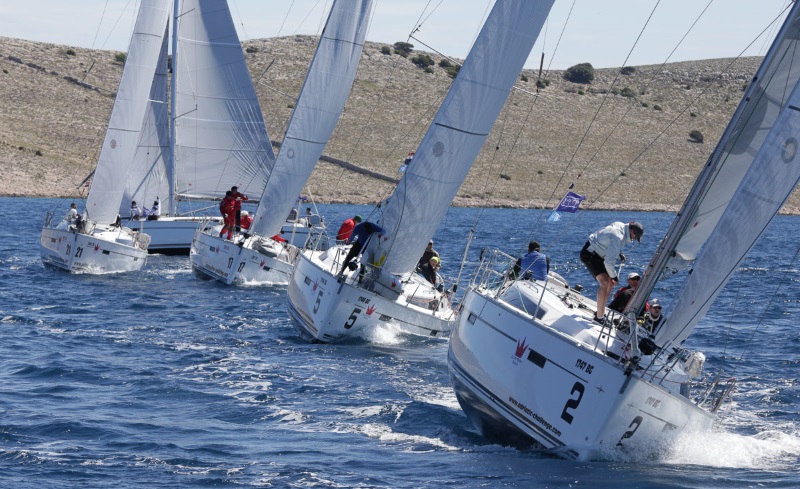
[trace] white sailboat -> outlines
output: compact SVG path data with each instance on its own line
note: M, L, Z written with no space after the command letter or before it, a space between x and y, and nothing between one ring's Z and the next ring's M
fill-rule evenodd
M205 221L207 226L221 223L216 206L212 204L213 218L204 217L205 209L190 212L182 202L203 201L208 202L219 201L234 184L245 195L253 196L261 194L275 158L258 100L229 8L226 0L173 0L171 79L168 75L167 43L170 37L162 33L163 47L158 58L158 69L153 79L148 110L119 211L129 226L143 229L151 236L150 253L188 254L192 239L200 223ZM161 215L155 220L131 219L129 207L133 201L146 208L156 201L160 201Z
M800 180L797 136L800 130L800 7L795 4L716 148L659 248L623 317L613 318L603 326L591 322L596 304L558 281L510 281L499 272L508 265L507 256L496 251L484 257L465 295L449 346L448 365L457 399L471 421L488 439L509 445L536 444L567 458L584 459L602 458L616 448L668 447L669 436L694 427L707 429L715 419L715 412L732 391L733 379L721 382L721 374L702 383L703 354L685 350L682 345ZM661 325L652 333L636 323L656 282L679 266L692 268Z
M286 238L293 235L309 238L298 246L297 242L274 240L273 236L280 231L285 216L289 214L298 194L309 177L335 127L353 83L363 48L373 0L337 0L332 7L289 124L276 161L263 192L251 226L247 234L232 241L214 235L211 230L200 228L195 235L190 254L193 269L227 284L250 282L287 284L296 257L301 247L317 243L324 249L327 241L322 232L307 232L320 228L319 216L313 215L303 218L302 227L283 234Z
M142 3L136 22L127 58L88 196L84 212L76 220L69 214L59 222L51 212L46 217L40 240L40 249L43 264L72 272L101 273L139 270L145 263L150 236L117 224L118 211L123 198L123 190L130 172L149 104L151 82L156 76L159 54L162 50L169 12L167 0L147 0Z
M413 270L418 260L447 210L490 131L535 41L552 5L552 1L499 0L495 4L477 39L402 179L389 199L377 208L381 214L377 222L387 233L367 243L361 262L365 272L345 270L336 280L349 247L338 245L325 251L304 251L299 257L289 283L289 310L301 334L315 341L333 342L357 331L390 325L403 332L428 336L444 336L450 331L454 317L450 295L435 288Z

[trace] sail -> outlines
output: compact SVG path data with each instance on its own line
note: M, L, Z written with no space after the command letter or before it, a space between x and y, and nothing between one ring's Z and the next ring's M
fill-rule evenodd
M176 192L180 198L222 198L233 184L249 196L260 195L275 159L257 97L227 2L219 0L184 0L180 2L176 30L177 34L176 51L173 55L175 139L173 143L175 156Z
M90 219L102 224L111 224L116 220L143 123L149 106L148 102L162 46L169 15L169 0L143 0L137 18L116 97L88 196L86 207Z
M165 28L161 51L150 93L149 102L139 140L127 181L119 211L120 215L127 216L131 201L136 201L141 206L150 207L157 198L162 198L161 211L163 215L175 213L169 207L168 191L171 174L167 165L169 152L168 67L168 36Z
M625 310L641 313L646 299L660 278L660 271L666 268L682 269L689 266L716 226L731 198L779 115L792 89L800 78L800 5L795 4L792 8L752 81L720 140L689 193L687 199L658 248L636 293Z
M711 158L720 163L712 163L717 167L712 178L712 182L706 187L691 224L683 234L674 251L676 257L690 262L714 229L732 195L741 182L742 178L785 104L786 98L800 77L800 9L795 5L763 63L759 75L751 84L736 118L729 125L730 133L726 139L721 140Z
M383 214L379 222L387 234L381 248L388 251L383 266L385 271L401 274L413 270L427 243L434 233L483 145L519 74L547 17L553 1L497 0L468 56L401 180L383 208Z
M334 129L351 89L361 55L372 7L372 0L337 0L332 7L285 135L275 164L263 193L251 227L252 233L269 237L279 231L300 191L309 177Z
M787 106L781 113L757 154L714 231L695 261L692 274L688 278L679 296L672 313L657 337L678 342L683 341L703 316L761 234L789 197L800 179L800 142L800 83L796 83Z

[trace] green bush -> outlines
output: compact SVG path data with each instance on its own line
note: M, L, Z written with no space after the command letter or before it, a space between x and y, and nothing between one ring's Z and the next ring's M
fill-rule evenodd
M435 64L434 60L430 56L426 54L421 54L414 56L410 61L417 66L423 69L431 66Z
M563 76L565 79L573 83L588 84L592 82L594 78L594 67L589 63L581 63L568 68L565 72Z
M76 54L75 50L70 48L71 49L67 49L66 54L70 56L75 56Z
M446 72L452 79L456 77L460 70L460 65L455 65L444 69Z
M115 55L115 59L116 61L124 64L127 56L126 53L118 53Z
M624 87L620 92L620 96L631 98L636 96L636 92L632 89L628 87Z
M525 74L521 74L520 77L521 81L526 82L530 81L529 80L529 79Z
M391 48L387 46L383 46L380 51L382 54L387 55L391 55L392 53L392 52Z
M394 52L402 57L406 58L410 55L413 50L414 45L406 42L397 42L393 44Z
M252 46L248 47L244 50L248 53L256 53L260 50L256 47Z
M661 111L663 110L661 106L657 104L653 106L654 110Z
M546 79L538 79L536 83L537 88L539 89L543 89L549 86L550 84L550 80Z
M622 68L621 67L620 73L623 75L631 75L635 73L636 72L636 68L632 66L626 66Z
M702 133L698 130L691 130L689 134L689 138L693 141L699 143L703 143L704 141L704 137Z
M434 69L430 66L427 66L422 70L426 73L434 73Z
M445 68L445 69L453 66L452 62L451 64L447 59L442 59L438 64L441 68Z

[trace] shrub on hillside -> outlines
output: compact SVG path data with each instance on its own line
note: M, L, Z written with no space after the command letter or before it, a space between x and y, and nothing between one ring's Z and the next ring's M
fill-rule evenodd
M453 66L445 68L446 73L452 78L455 78L459 72L461 67L460 65L453 65Z
M451 64L447 59L442 59L438 64L441 68L445 68L445 69L453 66L452 62Z
M75 50L70 48L71 49L67 49L66 54L70 56L75 56L76 54Z
M118 53L115 55L115 59L116 61L124 64L127 56L126 53Z
M594 78L594 67L589 63L581 63L568 68L565 72L563 76L568 81L575 83L588 84L592 82Z
M636 72L636 68L632 66L626 66L622 68L621 67L620 73L623 75L631 75L635 73Z
M413 50L414 45L406 42L397 42L393 44L394 52L399 55L406 58L410 55Z
M248 53L256 53L260 50L258 48L253 46L249 46L244 50Z
M380 51L382 54L387 55L391 55L392 53L392 49L387 46L383 46Z
M703 143L704 141L704 137L702 133L698 130L691 130L689 134L689 138L693 141L699 143Z
M412 63L420 68L424 69L431 66L435 64L434 60L430 56L426 54L420 54L415 56L411 59Z
M624 87L620 92L620 96L631 98L636 96L636 92L632 89L628 87Z

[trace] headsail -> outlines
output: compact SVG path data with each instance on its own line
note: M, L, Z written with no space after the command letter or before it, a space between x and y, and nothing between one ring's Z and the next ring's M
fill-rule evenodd
M102 224L111 224L116 220L131 166L148 106L148 101L162 46L169 15L169 0L143 0L138 14L121 79L87 200L87 210L90 218Z
M717 148L721 168L703 194L692 219L676 248L676 254L684 258L694 258L683 253L699 245L681 247L702 237L702 247L693 264L693 269L671 309L669 319L657 334L657 341L683 341L692 331L719 294L747 253L792 192L800 178L800 159L796 158L798 149L797 136L800 125L798 110L800 104L800 6L795 4L759 70L759 74L733 118ZM720 190L720 180L734 187L733 191L728 187ZM713 228L702 231L697 229L713 225Z
M380 224L388 232L388 240L380 246L388 252L383 266L386 271L393 273L404 273L413 270L428 241L433 235L482 147L514 84L553 5L553 1L497 0L465 62L416 152L414 158L397 187L384 206Z
M372 7L372 0L337 0L332 7L289 124L275 164L261 198L251 229L255 234L270 236L278 232L290 211L293 203L310 175L335 127L351 89L361 55Z
M173 54L173 73L177 82L174 105L175 131L175 155L176 191L179 196L189 198L222 198L232 185L238 185L239 191L252 196L261 194L275 159L257 97L227 2L218 0L182 0L177 24L177 52Z
M169 153L169 109L168 90L169 86L168 73L168 37L165 26L165 32L162 43L162 48L150 93L150 97L136 152L134 156L120 208L120 215L126 216L131 202L135 200L141 205L149 208L154 200L158 197L162 198L161 210L162 214L173 214L174 210L169 207L169 183L172 176L168 165Z
M643 309L644 302L665 268L684 268L690 265L717 225L732 197L786 103L787 98L800 78L800 6L796 3L792 8L720 140L690 192L684 205L662 241L634 297L629 304L628 309L635 312Z

